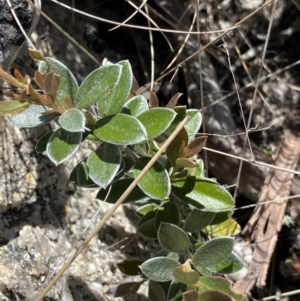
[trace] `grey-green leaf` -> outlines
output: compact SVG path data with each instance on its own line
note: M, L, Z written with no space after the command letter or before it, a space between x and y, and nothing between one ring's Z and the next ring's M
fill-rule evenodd
M179 253L183 254L185 252L189 249L190 242L188 236L185 231L182 230L182 229L175 225L168 223L161 223L161 224L158 230L158 239L161 246L167 250L171 252Z
M57 113L46 114L42 114L48 110L44 107L39 105L30 105L25 111L15 116L8 117L7 119L13 124L19 127L31 128L43 125L53 120L57 117Z
M196 208L194 208L189 214L187 218L186 219L184 226L184 230L187 232L196 232L200 231L210 224L214 218L215 214L214 212L202 211Z
M148 103L145 97L141 95L138 95L128 100L124 105L121 112L125 114L128 114L133 116L136 117L142 113L147 110L149 110Z
M237 272L243 268L244 266L243 262L233 251L225 260L218 264L214 266L207 267L209 270L215 273L225 274L229 274Z
M63 113L59 118L59 122L62 128L63 128L67 131L72 132L84 132L85 124L85 117L83 113L79 110L75 108L71 108Z
M164 257L155 257L143 263L140 267L141 270L146 277L151 280L161 282L166 282L172 280L172 270L178 266L180 266L179 262L173 259Z
M57 165L65 161L73 155L77 150L81 142L82 138L82 133L80 132L73 133L63 130L65 129L60 128L53 133L49 140L46 151L49 158L53 163Z
M115 115L105 117L96 122L94 126L94 133L98 138L102 140L113 144L122 145L128 145L140 143L147 140L147 134L145 129L141 122L134 117L126 114L119 113Z
M234 207L234 201L230 193L222 186L215 182L211 180L190 176L185 179L181 179L173 181L172 191L178 198L187 203L188 203L197 208L213 212L217 212L229 210Z
M205 243L197 250L192 259L192 264L202 267L207 267L214 266L219 264L228 258L231 253L233 249L234 242L233 238L225 237L219 237L211 240Z
M120 79L122 69L122 65L106 65L108 66L103 66L95 70L86 77L79 88L77 93L75 97L75 102L76 108L81 109L87 108L95 103L100 101L104 96L112 91L115 87Z
M151 140L155 138L164 132L170 125L174 119L176 115L175 111L170 109L165 108L161 108L157 107L159 108L153 108L149 110L147 110L142 113L137 117L141 122L144 126L146 130L148 136L148 140Z
M122 66L122 70L120 76L120 78L113 90L102 97L100 101L98 101L98 108L99 116L103 117L106 116L115 114L119 112L126 101L131 89L132 83L132 79L133 77L131 67L129 61L122 61L116 64Z
M141 190L151 198L159 200L163 200L169 197L171 185L169 176L167 172L161 164L157 161L146 173L138 184ZM134 174L136 178L141 171L145 166L146 166L150 159L147 157L143 157L138 159L135 166Z
M193 140L200 128L202 123L202 116L198 109L188 109L186 112L186 114L189 119L186 125L185 124L185 128L188 134L189 140L189 141Z
M49 57L48 56L47 60L51 68L54 72L60 76L59 86L57 92L57 98L61 103L65 97L68 96L72 101L74 104L74 99L78 89L78 84L74 76L70 70L63 64L59 61L53 58ZM39 67L39 71L43 74L47 73L48 66L45 61L41 61Z
M119 169L122 157L120 150L118 146L107 143L103 143L96 151L90 154L87 160L87 164L89 168L89 176L95 183L101 187L105 188L109 185L116 175Z

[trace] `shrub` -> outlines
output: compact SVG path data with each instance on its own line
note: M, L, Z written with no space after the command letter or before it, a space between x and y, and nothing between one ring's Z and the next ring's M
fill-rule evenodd
M56 165L63 163L76 153L83 140L93 140L99 147L86 158L83 158L71 172L70 180L82 187L100 187L97 198L115 204L125 192L129 195L124 202L135 202L138 206L136 212L140 219L137 228L138 234L159 244L161 249L154 257L144 262L137 260L125 261L118 264L119 270L128 275L138 275L142 273L143 281L121 284L116 288L115 297L135 292L144 281L149 278L149 300L242 300L243 296L232 291L230 281L220 276L238 271L243 267L243 263L233 251L234 241L232 237L240 228L231 217L234 202L229 192L215 181L204 176L202 160L196 158L205 144L207 136L196 137L201 125L201 115L198 110L177 106L178 94L171 99L165 108L159 107L155 93L150 93L151 102L147 100L142 92L143 88L138 88L134 83L131 67L128 61L122 61L116 64L109 63L97 69L87 76L80 86L69 69L54 58L46 58L36 51L31 51L32 57L41 61L38 69L35 73L33 80L42 92L32 87L28 76L24 77L17 70L14 77L1 70L0 76L18 88L18 92L8 94L13 99L0 102L0 115L6 116L11 123L23 127L37 127L54 120L59 127L44 134L39 140L36 146L36 151L45 154ZM179 128L178 133L167 147L165 143L172 135L174 131L187 118L187 122ZM134 181L144 172L145 174L134 187L127 193ZM161 152L156 161L152 165L153 157Z

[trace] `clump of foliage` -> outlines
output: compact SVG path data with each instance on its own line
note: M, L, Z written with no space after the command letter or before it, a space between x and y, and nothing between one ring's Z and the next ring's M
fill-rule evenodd
M97 69L87 76L80 86L69 69L54 58L46 58L36 51L31 51L32 57L41 61L38 69L35 73L33 80L40 90L33 88L29 76L24 77L16 70L14 78L0 69L0 76L18 88L18 92L8 94L13 99L0 102L0 115L6 116L11 123L21 127L36 127L52 121L56 122L58 127L43 135L36 145L36 151L45 154L56 165L61 164L75 154L82 142L87 139L95 141L99 147L86 158L82 158L72 172L69 178L81 187L100 187L97 198L114 204L140 173L182 120L188 116L188 122L128 196L125 202L134 202L139 206L136 212L140 218L137 231L142 236L160 245L161 249L154 257L144 262L137 260L125 261L118 264L119 270L128 275L142 275L142 281L121 284L116 288L115 296L120 296L137 291L144 279L149 279L149 300L242 300L243 296L232 291L230 282L223 275L238 271L243 267L243 263L233 251L234 240L232 236L239 232L239 227L231 217L234 206L234 201L229 192L215 181L204 176L202 161L196 157L205 144L207 137L196 137L201 125L201 115L198 110L176 105L180 94L174 96L165 108L159 106L155 94L151 93L148 101L133 79L131 67L128 61L122 61L116 64L109 63Z

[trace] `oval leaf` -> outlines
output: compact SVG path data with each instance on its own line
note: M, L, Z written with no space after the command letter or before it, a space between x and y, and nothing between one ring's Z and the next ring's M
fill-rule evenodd
M196 208L191 211L186 219L184 226L184 230L187 232L196 232L200 231L210 224L213 219L214 219L215 213L213 212L202 211Z
M83 161L78 164L75 167L72 171L70 175L70 181L74 181L77 186L89 188L94 188L98 187L91 179L89 176L89 169L85 161Z
M218 291L206 291L206 292L201 294L198 296L198 300L205 301L216 301L214 300L223 301L233 301L233 300L228 294Z
M22 113L27 108L30 106L30 103L26 101L16 100L3 100L5 101L0 101L0 116L11 116Z
M148 239L157 239L157 233L155 227L155 222L154 218L152 218L140 224L137 229L138 233L144 237Z
M173 184L172 191L179 199L199 209L202 209L213 212L217 212L229 210L234 207L234 201L230 193L223 187L217 183L213 181L206 179L190 176L185 179L176 180L171 184Z
M149 109L148 104L148 103L145 97L141 95L138 95L132 98L127 101L122 109L122 113L131 115L135 117L136 117L145 111Z
M170 179L168 174L161 164L157 161L146 173L138 184L141 190L151 198L159 200L164 200L169 196L170 192ZM141 157L143 158L138 159L135 166L134 174L136 178L141 171L148 163L150 159L146 157Z
M161 224L158 231L158 239L161 246L167 250L171 252L179 253L183 253L187 251L189 248L190 242L188 236L182 229L175 225L168 223L161 223Z
M215 273L225 274L229 274L237 272L241 270L244 266L244 264L242 260L233 252L228 256L229 257L222 262L212 267L208 267L209 270Z
M62 128L70 132L84 132L85 124L85 117L83 113L79 110L75 108L71 108L63 113L59 118L59 122Z
M82 83L77 92L75 99L75 104L76 108L81 109L87 108L94 104L94 103L98 102L116 86L120 78L122 67L121 65L106 65L108 66L103 66L97 69L88 75Z
M179 226L181 218L179 210L175 204L171 202L168 201L157 208L155 218L155 227L157 231L160 226L162 222L169 223Z
M176 280L178 282L190 285L196 284L199 281L200 277L199 273L192 269L189 262L187 261L186 263L181 266L175 268L172 272L175 281Z
M46 151L49 158L53 163L57 165L63 162L72 156L77 150L82 139L82 133L80 132L73 133L65 131L64 129L60 128L53 133L49 140Z
M145 281L143 279L142 281L136 282L124 282L117 285L114 289L113 293L113 297L122 297L130 294L131 295L136 293L140 287ZM110 291L109 292L110 294Z
M31 128L34 127L40 126L50 122L51 121L57 117L57 113L44 114L47 110L45 107L37 105L30 105L24 112L15 116L8 117L7 119L13 124L19 127Z
M113 144L124 145L128 145L140 143L147 140L147 134L145 129L141 122L134 117L124 114L120 113L113 116L108 116L103 118L97 122L94 126L94 133L98 138L102 140Z
M220 263L229 257L233 249L234 242L233 238L225 237L221 237L219 238L215 238L205 243L197 250L192 259L192 263L197 266L204 267L214 266Z
M51 131L50 131L45 134L40 138L36 144L35 149L37 153L45 153L46 151L47 145L49 141L50 138L55 131L53 130Z
M120 271L125 274L131 276L140 275L141 273L139 266L140 265L143 263L141 260L131 259L133 260L125 260L121 262L117 263L117 265Z
M166 282L172 280L173 276L172 275L172 270L177 267L181 265L180 264L179 262L173 259L164 257L156 257L149 260L148 260L141 265L140 264L140 268L143 274L149 279L155 281L162 282Z
M211 225L207 227L206 228L207 233L214 237L225 236L235 236L239 234L241 230L241 228L239 224L234 220L231 218L230 218L225 221L221 223L215 225Z
M109 185L116 175L119 169L122 157L120 150L118 146L107 143L103 143L96 151L90 154L87 160L87 164L89 168L89 176L95 183L101 187L105 188Z
M201 126L202 122L202 116L198 109L189 109L187 111L186 109L186 114L189 119L186 125L185 124L185 128L187 132L189 137L189 141L193 140L195 136L198 132Z
M202 137L198 137L193 140L184 148L183 157L188 158L192 157L196 155L202 150L205 145L207 140L207 136L200 136Z
M73 102L78 89L78 84L74 76L70 70L63 64L59 61L53 58L49 57L47 57L47 59L48 63L53 71L60 76L59 80L59 84L57 92L57 99L61 102L63 101L66 96L68 96ZM41 60L39 67L39 71L43 74L47 73L48 69L48 66L46 62L42 61Z
M165 108L152 108L154 109L147 110L142 113L137 117L141 122L144 126L146 130L148 136L148 140L151 140L155 138L164 132L170 125L174 119L176 115L175 111Z
M152 281L150 279L148 290L148 295L149 301L166 301L166 298L165 293L162 287L158 282Z
M179 283L173 280L170 285L169 288L167 296L167 300L170 301L182 301L182 292L186 291L187 287L188 286L182 283Z
M98 108L99 116L103 117L106 116L115 114L119 112L126 101L130 91L132 84L132 77L133 79L131 67L129 61L121 61L115 65L122 66L120 77L116 85L112 91L102 97L100 101L98 101Z
M243 299L243 295L241 294L235 293L232 289L231 283L227 279L219 277L203 276L205 277L201 277L200 281L198 283L198 291L201 295L202 294L209 291L217 291L222 292L230 296L235 300L237 301L241 301ZM218 298L216 299L212 299L215 300L219 300Z
M111 188L109 187L106 189L101 189L98 193L96 197L97 199L102 200L106 200L106 202L111 203L115 203L121 196L131 184L133 181L133 179L122 179L117 181L116 181L112 184ZM150 199L147 195L144 194L138 186L136 186L126 199L124 203L139 201L146 201Z
M147 204L138 208L136 211L136 214L141 217L142 217L149 212L152 211L156 210L158 207L158 205L154 203L150 204Z

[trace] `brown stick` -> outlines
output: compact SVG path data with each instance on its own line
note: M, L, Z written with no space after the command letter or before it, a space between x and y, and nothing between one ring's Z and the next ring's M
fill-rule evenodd
M240 293L247 293L255 284L259 287L265 286L268 269L270 262L276 243L279 232L282 226L282 220L284 216L287 202L286 201L276 202L276 199L287 197L290 195L292 181L294 174L289 172L273 169L267 174L258 203L275 200L275 202L257 206L252 216L248 222L242 233L249 241L255 242L253 257L249 267L248 273L246 277L236 282L234 286L234 290ZM284 134L284 139L279 148L275 162L276 166L294 170L298 163L300 151L300 137L294 136L288 129Z

